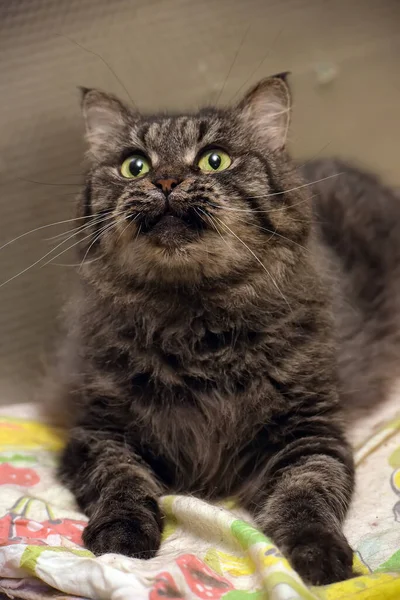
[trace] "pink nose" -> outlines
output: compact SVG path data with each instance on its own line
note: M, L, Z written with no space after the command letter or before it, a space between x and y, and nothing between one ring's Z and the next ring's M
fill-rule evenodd
M168 196L175 187L179 185L180 181L178 179L174 178L170 178L166 179L159 179L155 181L155 186L159 189L167 196Z

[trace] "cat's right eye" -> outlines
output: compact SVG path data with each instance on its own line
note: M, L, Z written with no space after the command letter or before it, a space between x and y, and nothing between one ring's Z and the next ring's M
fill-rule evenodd
M151 165L149 160L143 156L139 154L135 154L126 158L123 162L120 168L120 172L123 177L128 179L132 179L139 178L143 176L150 171Z
M230 166L232 161L229 155L224 151L218 148L214 148L206 151L202 154L198 162L198 166L202 172L218 172L226 170Z

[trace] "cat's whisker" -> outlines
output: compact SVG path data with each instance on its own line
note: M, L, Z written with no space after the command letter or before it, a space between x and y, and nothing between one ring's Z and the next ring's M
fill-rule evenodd
M204 212L199 207L199 209L205 216L209 217L210 221L214 224L214 228L220 236L223 241L228 245L226 241L219 230L216 224L214 218L223 226L225 226L227 230L245 246L259 263L266 272L272 281L282 297L288 306L290 310L292 310L290 305L277 284L275 280L271 274L262 262L252 250L247 245L242 239L238 236L222 221L216 217ZM272 231L272 236L268 239L272 239L274 234Z
M94 217L89 223L85 223L82 225L74 229L75 233L79 233L92 226L98 225L98 224L110 219L114 217L114 214L110 214L110 210L105 214L97 216L99 217ZM46 241L51 241L56 240L64 236L68 236L72 231L66 231L46 239Z
M278 233L276 229L273 231L268 228L263 227L254 223L253 222L241 219L241 222L251 225L251 226L269 233L272 234L268 239L267 241L268 241L274 237L275 235L295 245L308 252L309 252L309 249L295 241L279 233Z
M88 229L94 225L98 224L97 223L91 222L89 224L85 224L85 226L83 230L79 228L75 230L64 240L63 240L59 243L43 257L43 259L50 255L50 254L56 250L71 239L81 233L81 231ZM93 232L89 235L94 235L98 232ZM91 236L87 236L82 239L86 239ZM78 240L77 244L78 243L83 240ZM52 258L56 258L59 254L56 256Z
M337 176L343 175L343 172L338 172L317 180L303 184L289 189L271 193L263 195L252 196L248 196L249 199L266 198L284 194L311 186L329 179L339 177Z
M239 55L241 48L242 48L249 31L250 27L250 23L246 29L240 43L238 48L237 49L232 62L220 90L217 98L214 104L218 104L223 93L227 82L228 82L231 73Z
M52 260L50 264L54 266L67 267L75 268L80 267L81 263L56 263ZM90 264L99 260L103 258L104 255L100 255L102 256L95 258L85 262L87 263L85 264Z
M130 214L127 218L128 222L127 224L120 233L117 239L116 238L116 243L120 240L122 236L131 224L135 222L141 215L143 213L139 212L132 220Z
M91 232L90 234L78 240L70 246L64 249L59 253L55 256L53 256L45 263L40 267L42 268L47 265L55 259L69 250L80 244L81 242L92 237L92 236L96 236L96 240L108 229L110 229L117 224L118 221L113 221L112 224L108 223L101 228L100 231Z
M136 240L137 240L140 234L142 226L142 223L140 223L139 226L135 239Z
M47 253L39 259L21 271L4 282L0 284L0 288L1 288L7 284L14 280L21 275L22 275L37 265L54 251L54 249L53 249Z
M49 251L43 256L39 259L35 261L30 265L22 270L18 273L0 284L0 288L14 280L39 264L56 250L64 244L70 239L77 235L80 231L74 231L67 239L62 241ZM83 240L78 240L78 242L67 248L55 256L52 256L51 259L41 266L44 266L71 248L78 244L85 239L86 239L97 232L91 234L83 238Z
M113 219L112 224L108 223L99 230L100 231L94 233L94 239L92 240L85 253L80 264L79 269L81 269L83 265L86 261L86 259L91 249L96 242L106 230L110 229L114 226L116 226L119 221L115 222ZM82 239L86 239L88 238L84 238Z
M278 235L276 229L272 232L272 231L266 228L264 228L260 226L255 226L258 228L270 233L271 235L267 238L266 243L270 242L275 235ZM285 236L281 236L279 237L283 237ZM250 221L249 224L251 224ZM284 239L289 239L287 238L286 238Z
M91 54L99 58L102 62L112 74L126 93L133 106L136 107L136 105L134 101L126 87L120 78L112 68L108 62L99 54L94 51L87 48L75 40L63 34L56 33L56 35L64 38L73 44L77 46L86 52Z
M0 251L9 245L28 235L32 234L43 229L55 226L72 222L84 219L89 217L78 217L64 220L40 226L29 231L25 232L10 240L1 246L0 247Z
M28 183L31 183L39 185L50 186L70 186L81 187L83 182L77 183L68 182L64 183L48 182L44 182L40 181L17 177L18 180Z
M91 233L84 237L76 241L71 245L65 248L54 256L51 256L50 259L41 265L41 268L45 267L57 258L68 251L77 246L83 241L92 237L93 236L95 236L97 232L91 232ZM109 224L108 224L102 228L102 230L111 225Z
M200 208L198 206L197 209L195 209L196 212L199 211L204 215L210 219L211 224L215 230L219 235L225 244L228 246L228 245L225 239L224 238L216 225L215 221L214 221L209 213L207 213ZM202 218L200 214L199 216Z
M299 171L307 165L312 162L323 152L330 146L332 142L330 141L320 148L316 153L311 156L307 160L300 164L296 164L294 168L289 171L289 173L291 173Z
M267 50L267 51L261 60L256 67L250 74L247 78L236 91L234 95L230 98L229 103L230 105L234 99L238 96L242 89L251 81L253 77L256 73L262 66L266 60L270 57L271 52L275 46L279 38L283 31L283 27L275 37L272 43Z
M249 246L234 232L220 219L214 216L214 218L234 236L239 242L243 244L252 255L255 259L265 271L268 275L281 296L288 306L290 310L292 310L290 305L286 298L279 287L276 281L264 264Z
M294 187L289 189L271 193L263 195L251 196L247 196L247 200L253 199L274 197L275 196L281 195L320 183L329 179L336 177L343 174L343 172L339 172L323 178ZM255 212L264 213L269 213L279 211L286 210L304 203L309 202L310 198L306 198L296 203L292 204L289 206L280 207L276 208L271 208L265 211L261 210L252 210L250 207L245 209L241 209L216 205L208 201L207 203L212 206L216 208L238 212L246 212L250 214Z
M84 263L86 263L86 259L91 249L96 242L107 229L109 225L105 225L107 226L101 230L96 236L91 243L87 249L84 256L81 261L79 269L81 269ZM128 220L126 227L124 227L122 231L119 235L116 241L118 242L123 233L124 233L131 223L135 221L139 215L137 215L132 221L129 215L115 221L112 225L116 226L123 221ZM109 227L110 230L113 227Z
M318 195L316 194L297 202L289 205L276 208L272 208L265 212L271 213L274 212L280 212L289 210L292 208L305 204L309 203L312 199L318 197ZM264 211L259 211L262 212Z
M318 196L317 195L313 195L296 203L287 206L276 208L271 208L264 210L255 210L250 207L243 209L214 204L207 200L208 205L221 210L225 211L240 212L244 212L250 215L253 213L265 213L269 214L273 212L280 211L289 210L294 207L308 202ZM307 220L301 219L294 219L291 217L291 222L308 222ZM314 222L323 222L321 221L317 221L313 219ZM247 199L251 199L253 197L247 197Z

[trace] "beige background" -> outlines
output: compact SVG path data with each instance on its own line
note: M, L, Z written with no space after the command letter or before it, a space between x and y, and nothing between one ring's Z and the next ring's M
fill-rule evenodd
M291 69L295 102L291 143L296 156L338 154L379 170L387 180L399 184L400 94L400 1L394 0L20 0L0 0L0 245L31 229L73 217L73 196L82 174L82 127L76 85L101 87L128 99L127 90L137 106L145 110L190 108L213 101L226 103L261 76ZM65 231L65 224L28 234L0 251L0 284L16 277L0 288L0 402L30 399L44 350L51 337L57 312L73 270L71 253L55 256L73 243L73 238L42 261L55 257L51 264L27 268L61 241L45 239Z

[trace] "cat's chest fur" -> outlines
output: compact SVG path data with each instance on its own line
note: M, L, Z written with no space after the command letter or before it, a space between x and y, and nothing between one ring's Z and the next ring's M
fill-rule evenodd
M250 431L254 431L259 423L265 422L273 409L274 391L268 378L273 338L278 346L282 342L265 326L264 319L247 317L246 321L234 312L210 310L200 304L175 310L166 309L163 314L150 306L132 307L112 317L97 319L87 340L91 347L88 357L92 377L98 372L101 378L109 378L108 384L114 391L114 397L100 409L99 421L106 421L108 415L124 431L126 440L143 455L171 490L210 488L210 482L223 479L221 469L237 471L237 465L232 465L231 458L238 458L238 447L247 445ZM229 486L230 478L225 475L224 480Z

